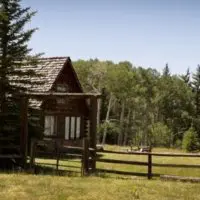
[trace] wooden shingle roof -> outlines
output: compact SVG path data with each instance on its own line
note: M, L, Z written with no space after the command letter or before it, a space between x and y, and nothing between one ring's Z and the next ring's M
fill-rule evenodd
M23 67L23 71L33 70L36 74L39 74L39 76L27 76L29 75L23 76L23 80L27 80L31 81L27 84L24 84L19 81L22 80L22 78L20 77L14 76L10 78L11 82L15 86L19 85L24 87L25 88L30 92L47 92L51 91L52 87L53 87L54 83L64 67L67 62L71 62L70 58L68 57L51 57L47 58L41 58L38 63L37 66L27 66ZM34 99L30 99L30 101L31 107L36 108L40 108L42 101L39 101ZM71 64L72 70L77 80L77 82L80 87L81 91L82 91L81 85L73 68Z
M70 58L66 57L53 57L51 58L45 58L41 59L35 71L37 73L41 74L42 78L42 81L44 81L44 84L38 85L33 85L32 90L36 91L37 92L45 92L49 91L52 87L57 77L64 66L65 62ZM41 78L40 76L39 79Z

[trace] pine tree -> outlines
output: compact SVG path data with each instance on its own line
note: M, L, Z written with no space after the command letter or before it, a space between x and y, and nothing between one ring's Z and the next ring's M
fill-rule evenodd
M180 76L183 81L189 86L191 86L190 83L190 69L188 68L185 75L182 75Z
M163 70L163 76L168 77L170 76L170 70L168 64L169 63L166 63L165 68Z
M6 117L6 113L9 113L10 105L15 105L15 109L17 109L15 103L16 103L13 99L15 95L23 92L28 89L26 89L25 84L31 84L30 78L22 78L27 77L36 76L34 70L24 70L24 66L35 65L37 62L37 58L41 55L30 56L31 49L28 47L28 43L32 35L37 29L31 29L29 30L25 29L25 26L31 19L36 13L31 11L30 7L22 8L20 4L21 0L0 0L0 115L0 134L2 133L3 127L5 123ZM12 113L14 108L12 106Z
M196 71L195 75L194 73L193 75L193 79L192 84L193 90L195 94L195 109L196 117L199 117L200 115L200 65L198 65Z

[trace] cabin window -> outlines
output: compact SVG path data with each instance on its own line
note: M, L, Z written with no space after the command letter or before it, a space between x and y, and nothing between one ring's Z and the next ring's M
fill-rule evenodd
M56 87L57 92L67 92L67 88L68 88L66 84L58 84Z
M45 121L44 128L45 126L44 135L47 136L62 135L67 140L71 139L75 139L80 138L81 121L81 117L73 117L75 116L68 117L64 117L63 115L63 118L58 116L52 116L49 115L45 116Z
M65 117L65 138L66 140L71 139L81 138L80 137L81 121L81 117Z
M56 117L54 116L45 116L45 127L44 134L47 136L55 135L56 133L55 128L56 130Z

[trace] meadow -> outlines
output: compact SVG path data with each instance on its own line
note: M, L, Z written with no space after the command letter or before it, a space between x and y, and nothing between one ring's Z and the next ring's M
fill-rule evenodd
M200 184L177 182L162 181L158 180L142 180L137 178L124 180L117 178L86 177L67 177L44 175L36 175L14 174L0 174L0 200L23 200L27 199L32 200L79 200L131 200L139 199L146 200L157 200L155 199L164 200L199 200L200 198L199 192L200 188Z
M199 190L200 192L200 183L195 183L175 181L163 181L155 177L151 180L149 180L145 177L130 176L128 177L116 175L104 174L97 174L86 177L80 177L80 163L78 159L74 160L67 160L59 162L61 165L67 165L69 170L74 170L79 173L71 173L71 176L66 176L56 175L56 172L51 174L46 175L42 173L37 175L21 173L0 173L0 200L23 200L27 199L34 200L36 199L41 200L76 200L121 200L133 200L138 199L147 200L153 200L157 199L162 200L183 200L196 200L200 199ZM184 176L200 177L200 169L153 168L154 173L170 174ZM194 158L155 157L152 162L161 163L188 164L200 164L200 159ZM143 172L147 171L146 167L135 166L131 165L125 165L102 163L97 163L97 168L114 169L126 171ZM147 156L129 155L102 154L104 158L145 161ZM178 150L164 149L155 149L152 151L161 152L182 152ZM37 162L50 163L56 163L56 160L37 159ZM111 146L107 146L106 149L119 150L118 147ZM58 169L64 169L64 167L62 166Z

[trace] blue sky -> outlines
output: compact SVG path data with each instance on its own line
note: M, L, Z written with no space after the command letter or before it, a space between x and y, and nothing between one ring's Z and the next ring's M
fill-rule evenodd
M45 56L70 56L72 60L83 59L97 58L101 60L110 60L117 62L127 60L131 62L136 66L149 67L155 68L161 72L167 62L168 62L172 73L184 73L189 66L193 72L200 63L200 0L22 0L23 5L27 6L31 6L33 10L39 11L28 26L40 28L34 35L30 43L35 52L45 52Z

